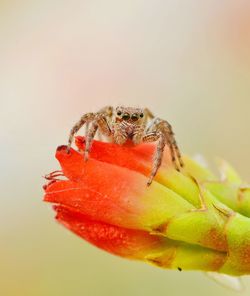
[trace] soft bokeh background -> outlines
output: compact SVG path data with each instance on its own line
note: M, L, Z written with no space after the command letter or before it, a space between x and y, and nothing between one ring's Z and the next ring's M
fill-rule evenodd
M116 104L147 106L160 116L169 120L173 125L182 150L192 155L200 152L211 162L217 156L221 156L233 163L244 178L250 180L249 156L250 140L250 2L241 0L180 1L160 0L153 1L131 0L121 1L109 0L101 1L91 0L79 1L37 0L27 1L1 0L0 5L0 101L1 157L0 274L0 294L4 296L25 295L67 296L128 295L204 295L235 295L231 291L217 285L198 272L182 272L161 270L138 262L131 262L112 256L89 245L56 223L49 206L42 202L43 175L59 167L54 157L54 151L58 145L66 143L69 129L83 113L96 110L105 105ZM244 279L247 288L243 295L250 295L250 277Z

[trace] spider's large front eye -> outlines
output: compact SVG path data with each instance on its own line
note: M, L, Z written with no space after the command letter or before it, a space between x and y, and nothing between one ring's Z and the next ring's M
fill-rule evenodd
M143 118L144 116L143 112L142 114L141 112L140 117Z
M123 113L120 111L118 111L117 114L119 116Z
M122 118L125 120L127 120L131 117L130 116L128 113L124 113L126 114L123 114Z
M138 115L136 114L132 114L131 119L134 121L138 120Z

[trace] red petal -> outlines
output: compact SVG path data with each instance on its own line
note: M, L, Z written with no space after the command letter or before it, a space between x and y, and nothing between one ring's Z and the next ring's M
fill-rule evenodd
M86 162L85 162L83 157L82 155L71 148L69 153L67 153L66 146L59 146L57 149L56 153L56 157L59 161L62 167L63 172L65 176L69 178L71 180L78 180L84 175L85 167Z
M153 157L156 147L156 143L148 143L137 145L128 144L123 146L112 143L108 143L99 141L94 141L91 148L90 155L91 157L100 161L109 163L113 164L133 170L141 173L147 176L150 174L152 168L153 162ZM163 160L162 167L172 166L172 164L168 147L165 147ZM85 146L84 143L84 138L80 136L77 136L75 142L79 150L83 151Z
M58 181L47 186L46 190L45 201L63 204L75 208L79 211L97 220L122 225L125 220L129 219L131 227L138 227L138 217L140 217L141 207L137 200L142 195L146 188L146 183L147 179L143 176L125 169L106 163L91 159L85 163L81 154L72 149L68 155L65 147L60 147L55 154L60 163L64 174L73 181Z
M137 258L138 259L142 258L150 251L151 253L153 249L160 247L164 239L160 237L149 235L146 231L132 230L111 225L104 223L94 221L79 213L75 212L68 208L63 206L56 206L55 209L57 213L56 219L65 226L72 231L84 239L100 248L117 255L125 257Z
M87 163L83 162L77 162L73 165L71 162L63 161L62 166L63 171L69 176L76 177L75 171L78 166L80 171L85 171L85 173L79 181L60 181L54 182L47 186L44 200L50 202L62 204L74 208L78 211L96 220L123 226L125 224L130 228L142 227L139 219L142 209L140 199L146 189L146 178L143 176L123 168L118 167L105 163L90 159ZM77 152L73 152L72 156L76 156Z
M66 176L70 178L70 181L59 181L51 183L46 189L45 201L62 204L72 208L90 217L95 220L128 228L148 230L164 223L177 212L184 212L191 207L190 205L174 193L156 182L147 188L147 177L123 167L116 166L111 164L91 159L85 163L81 154L73 150L68 155L65 147L60 147L57 152L56 156L60 162L63 171Z

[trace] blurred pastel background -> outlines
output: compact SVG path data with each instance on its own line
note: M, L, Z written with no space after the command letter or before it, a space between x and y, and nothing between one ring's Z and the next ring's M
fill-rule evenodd
M250 181L250 134L250 1L238 0L205 1L193 0L153 0L99 1L94 0L70 1L59 0L2 1L0 3L0 91L1 167L0 176L1 188L0 243L0 295L7 296L53 296L144 295L231 295L236 294L216 284L197 272L183 272L162 270L141 263L128 261L110 255L91 246L66 230L55 222L50 207L42 202L42 175L59 168L53 154L57 146L66 143L69 130L83 113L96 110L105 105L118 105L147 106L156 114L169 120L174 127L182 151L191 155L201 153L212 163L217 156L225 158L232 163L246 180ZM241 295L250 295L250 276L243 279L247 289Z

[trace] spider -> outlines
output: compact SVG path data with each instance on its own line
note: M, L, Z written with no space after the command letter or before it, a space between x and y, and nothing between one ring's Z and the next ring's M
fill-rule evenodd
M154 157L153 167L147 183L148 187L151 184L161 164L165 145L169 145L171 156L171 158L176 170L180 171L180 168L184 166L179 149L177 145L171 125L167 121L154 116L150 110L146 108L136 108L119 106L115 108L107 106L95 113L88 113L84 114L71 130L68 141L67 152L69 152L74 136L83 125L86 124L86 133L84 159L87 161L92 142L98 129L101 135L103 135L107 137L116 144L123 145L129 140L136 145L145 142L151 142L158 141L157 147Z

